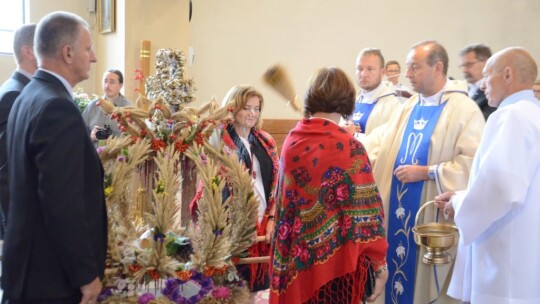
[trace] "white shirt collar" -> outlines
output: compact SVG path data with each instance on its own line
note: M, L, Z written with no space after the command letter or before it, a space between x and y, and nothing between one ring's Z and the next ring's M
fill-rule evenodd
M481 79L479 80L473 84L470 84L469 82L468 90L468 94L470 98L472 98L480 88L482 84L483 79Z
M434 95L427 97L426 97L421 94L420 95L420 105L423 106L438 106L440 103L441 97L443 93L445 90L444 86L439 92Z
M74 92L73 94L73 89L69 83L68 84L67 80L60 75L56 73L46 69L42 68L39 69L42 70L54 76L59 79L66 89L71 95L73 98Z
M378 93L383 87L383 82L381 82L377 87L369 92L362 90L360 95L359 98L359 102L363 103L372 104L377 100L372 97L380 95Z
M32 79L33 75L25 70L24 70L20 68L19 67L16 71L27 77L28 79Z

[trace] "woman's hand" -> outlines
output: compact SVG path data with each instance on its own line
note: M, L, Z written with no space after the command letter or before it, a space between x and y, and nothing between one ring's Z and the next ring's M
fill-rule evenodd
M374 291L372 295L365 300L369 303L375 302L376 299L383 293L385 289L385 285L388 278L388 271L386 267L383 268L383 269L376 271L375 282Z
M270 243L274 230L275 225L275 221L274 217L269 217L267 221L266 232L265 238L267 243Z

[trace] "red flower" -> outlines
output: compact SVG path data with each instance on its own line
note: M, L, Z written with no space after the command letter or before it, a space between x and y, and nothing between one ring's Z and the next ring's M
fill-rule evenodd
M300 256L302 252L302 251L301 247L297 245L295 245L292 249L292 256L295 257L295 258Z
M180 139L175 143L175 147L179 152L184 153L187 149L189 146L189 145L184 143L183 139Z
M368 237L371 236L371 229L370 229L366 227L362 228L362 236Z
M192 274L191 271L177 271L176 273L179 279L183 281L187 281L191 278Z
M160 276L158 272L154 269L150 270L148 272L150 276L153 280L159 280L160 278Z
M280 277L276 275L272 277L272 286L274 289L278 289L280 285Z
M287 223L284 224L279 227L278 234L278 236L281 241L285 240L288 236L290 232L290 225Z
M153 150L158 151L162 150L166 147L166 143L161 139L157 139L159 138L152 140L151 146Z
M299 260L303 263L307 263L309 259L310 255L308 250L307 249L303 249L303 251L302 249L299 256Z
M328 207L332 208L336 203L336 197L334 193L334 190L330 188L328 188L326 193L325 194L324 198L324 202Z
M348 215L344 215L342 219L342 225L345 229L349 229L352 225L352 217Z
M278 249L281 254L281 255L285 257L289 255L290 248L289 247L287 244L282 244L278 243Z
M293 224L293 232L298 233L301 231L302 225L302 220L301 222L300 218L296 217Z
M336 190L337 201L344 201L348 199L350 193L349 188L347 184L339 184Z
M195 142L201 145L204 143L204 139L201 133L197 133L194 140L195 140Z
M141 266L137 264L133 264L135 265L128 265L128 267L129 271L130 271L134 273L141 269Z

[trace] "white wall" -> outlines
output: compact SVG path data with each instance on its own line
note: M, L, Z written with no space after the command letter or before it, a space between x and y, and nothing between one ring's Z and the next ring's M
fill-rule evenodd
M536 32L540 25L540 0L411 0L407 1L387 0L372 1L360 0L293 0L193 0L193 14L191 22L187 24L188 0L117 0L117 32L103 35L94 30L94 39L98 62L92 69L91 78L80 84L89 92L101 94L101 77L105 69L112 67L123 69L125 76L125 93L132 101L136 95L133 90L138 85L133 79L138 64L141 40L152 40L152 55L160 48L176 48L186 51L189 45L195 48L195 63L188 71L195 80L197 103L207 102L214 95L220 100L230 87L239 83L251 83L261 90L267 101L263 118L294 118L300 115L287 108L280 97L260 81L261 74L272 64L279 62L287 66L299 95L303 95L307 80L314 70L322 66L338 66L354 78L354 61L358 51L365 47L379 47L387 60L396 59L402 64L411 45L424 39L437 39L446 46L450 56L449 76L460 78L458 51L469 43L486 43L496 51L508 46L520 45L530 50L540 63L540 43ZM95 28L97 15L86 12L88 0L30 0L30 21L35 22L53 10L65 10L80 14ZM0 82L8 78L15 66L12 56L0 56ZM153 71L156 58L152 56L151 67Z
M124 87L126 97L134 102L138 94L134 89L138 87L138 83L134 79L135 73L135 69L139 67L140 44L142 40L151 40L150 75L155 74L155 55L158 49L165 48L179 49L187 52L189 32L188 27L188 14L189 0L117 0L119 5L124 2L125 10L125 54L125 83ZM109 48L109 52L115 51Z
M111 68L120 69L124 74L124 93L128 99L135 101L137 94L134 90L139 84L134 80L135 69L139 67L140 40L150 40L152 44L152 55L160 48L166 48L181 49L187 52L188 40L188 0L116 0L116 29L114 33L100 34L97 24L97 14L87 12L89 0L29 0L30 22L37 23L42 17L51 12L59 10L68 11L79 15L88 21L93 31L94 48L98 62L92 66L90 78L79 85L87 92L102 95L101 80L104 71ZM13 56L0 56L0 84L10 76L15 67ZM151 55L151 73L155 70L155 56Z
M342 68L354 79L354 60L359 50L365 47L381 48L386 60L397 60L403 65L410 46L422 40L436 39L446 47L450 58L449 75L459 79L463 76L458 68L460 48L472 43L487 43L494 52L509 46L521 45L531 51L540 63L540 41L536 32L540 27L540 1L526 0L456 0L452 1L428 0L395 1L389 0L370 1L362 0L296 0L292 1L276 0L194 0L193 18L190 24L190 44L195 50L195 60L191 71L198 89L197 96L198 102L205 102L215 95L219 101L230 87L239 83L249 83L261 90L267 101L263 118L293 118L301 116L286 107L281 98L261 82L260 77L269 65L279 62L287 66L299 94L303 95L308 79L317 68L324 66L336 66ZM402 77L405 84L409 82Z
M62 0L29 0L29 22L36 23L43 17L49 13L55 11L68 11L79 15L85 19L93 29L96 25L95 14L88 13L87 8L88 0L72 0L68 1ZM12 54L9 56L0 56L0 84L8 78L9 78L12 72L16 67ZM94 85L94 77L89 78L91 79L85 81L80 84L83 88L90 90ZM95 74L95 67L92 67L91 75Z

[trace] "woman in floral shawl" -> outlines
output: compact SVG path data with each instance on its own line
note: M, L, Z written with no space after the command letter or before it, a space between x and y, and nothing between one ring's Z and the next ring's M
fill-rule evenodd
M340 118L349 116L354 108L355 89L353 85L341 69L333 68L322 68L312 79L305 96L304 119L288 134L283 146L276 201L278 210L273 244L270 303L359 303L364 295L364 285L367 279L367 270L370 262L376 274L374 294L366 299L373 302L383 290L387 278L386 263L386 244L382 203L371 172L371 167L364 148L352 135L338 125Z
M274 220L275 206L273 196L277 182L278 157L275 142L271 135L260 129L262 122L260 117L264 102L262 95L250 85L237 85L230 89L223 101L221 106L230 107L234 116L233 121L214 133L210 139L210 143L217 146L222 142L230 149L236 152L240 160L252 176L254 181L254 191L260 203L258 220L256 227L258 236L266 236L268 243L274 228ZM268 289L270 285L268 269L268 263L261 264L241 265L237 266L240 275L249 282L252 292ZM265 256L270 255L270 245L266 242L259 242L250 247L248 251L250 257ZM230 195L229 188L225 187L224 199ZM196 210L196 199L191 205L192 213Z

